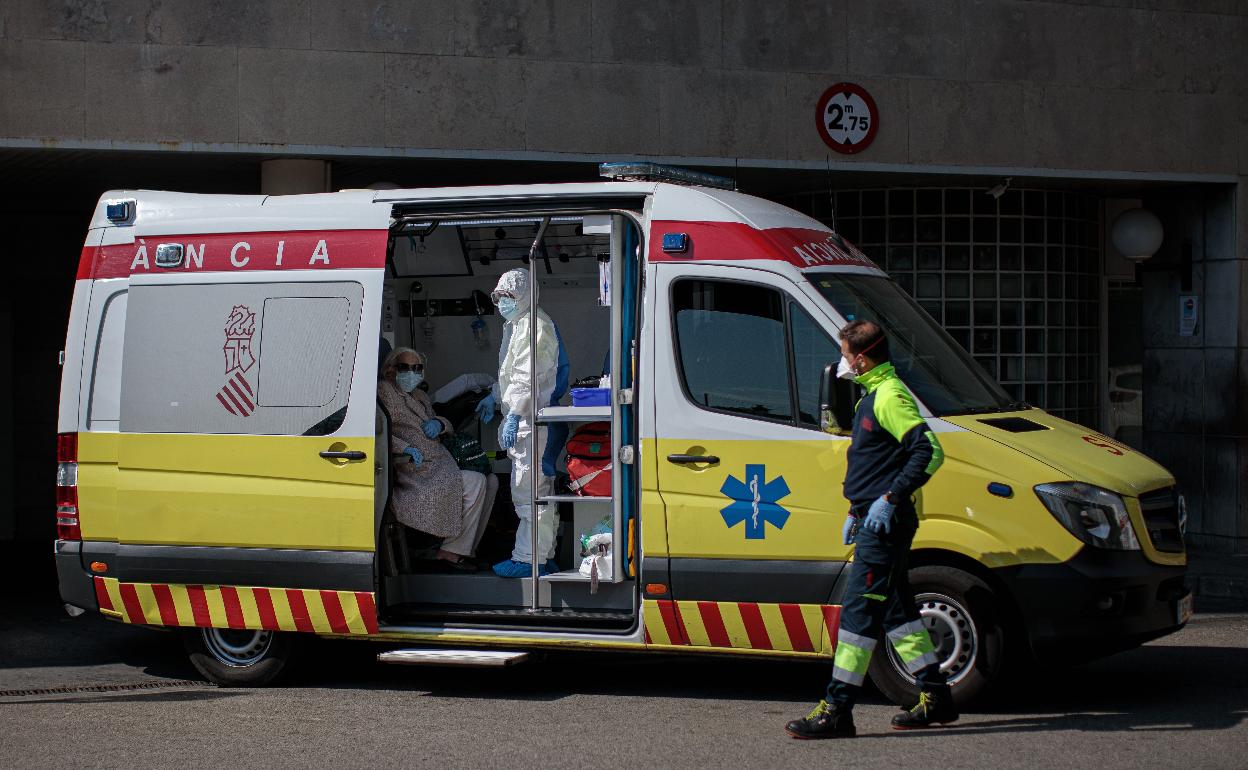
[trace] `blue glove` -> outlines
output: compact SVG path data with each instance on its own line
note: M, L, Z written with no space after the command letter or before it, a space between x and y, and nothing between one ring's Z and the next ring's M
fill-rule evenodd
M842 534L844 545L852 545L854 541L856 518L852 515L848 515L842 529Z
M412 447L408 447L403 450L403 454L409 456L413 465L418 466L423 463L423 455L419 449Z
M500 437L500 444L503 449L508 450L512 449L516 445L519 423L519 415L512 414L507 416L503 425Z
M428 438L433 439L437 438L442 433L443 429L441 421L435 418L426 421L422 427L425 434Z
M871 503L863 525L870 531L877 534L881 532L891 533L891 522L896 506L882 497Z
M482 422L487 424L493 420L496 406L496 399L491 392L478 402L476 409L476 415Z

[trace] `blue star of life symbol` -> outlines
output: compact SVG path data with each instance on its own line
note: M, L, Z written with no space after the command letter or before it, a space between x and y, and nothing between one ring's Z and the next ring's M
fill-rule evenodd
M735 502L720 511L727 526L731 528L745 521L745 539L764 539L766 535L765 525L769 523L777 529L783 529L791 513L776 502L790 494L790 489L782 475L767 483L764 464L745 466L745 482L729 475L721 488L721 493Z

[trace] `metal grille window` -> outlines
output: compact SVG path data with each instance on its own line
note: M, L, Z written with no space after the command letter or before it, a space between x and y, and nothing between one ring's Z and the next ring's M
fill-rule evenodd
M1012 398L1040 406L1057 415L1085 425L1099 424L1099 292L1101 268L1100 201L1095 196L1060 191L1007 189L997 200L980 189L956 188L899 189L836 192L836 229L874 259L1004 387ZM826 192L805 195L785 202L831 225L832 200Z

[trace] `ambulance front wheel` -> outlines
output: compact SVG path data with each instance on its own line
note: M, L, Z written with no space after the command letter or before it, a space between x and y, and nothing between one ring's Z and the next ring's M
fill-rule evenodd
M197 628L184 631L183 642L191 662L207 680L222 686L260 686L272 682L288 668L295 645L294 634L264 630Z
M925 566L910 570L909 577L921 619L931 636L942 671L947 675L956 703L966 704L984 695L1004 673L1005 633L999 599L989 586L977 577L956 568L939 566ZM871 679L884 695L899 705L909 706L918 701L918 686L885 636L876 648L885 654L874 654L869 671Z

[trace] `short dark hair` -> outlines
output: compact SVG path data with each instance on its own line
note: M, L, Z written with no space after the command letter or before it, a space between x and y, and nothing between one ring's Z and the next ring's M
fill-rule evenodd
M884 331L877 323L867 320L853 320L846 324L839 333L839 338L849 342L850 352L856 355L864 352L873 360L879 362L885 362L890 360L889 343Z

